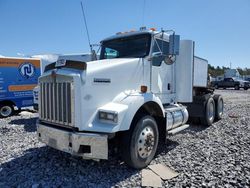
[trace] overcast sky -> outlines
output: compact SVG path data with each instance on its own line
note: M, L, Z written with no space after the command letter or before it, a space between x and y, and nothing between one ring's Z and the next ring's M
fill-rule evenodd
M178 35L180 33L182 39L193 39L196 43L196 55L208 59L209 63L215 66L230 66L230 61L232 64L232 68L241 67L250 67L250 0L161 0L145 0L145 9L143 18L143 8L144 0L84 0L83 2L88 23L91 41L93 43L97 43L101 40L120 31L128 31L132 29L138 29L143 25L150 27L169 29L174 29ZM0 54L6 56L17 56L18 53L29 55L49 53L74 53L89 52L89 48L87 40L86 32L84 28L80 4L80 0L0 0Z

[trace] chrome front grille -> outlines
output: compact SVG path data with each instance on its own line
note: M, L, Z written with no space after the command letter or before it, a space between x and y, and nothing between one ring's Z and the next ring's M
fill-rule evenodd
M73 126L73 114L74 109L73 92L74 92L72 79L69 78L71 77L61 76L56 76L58 77L53 79L51 76L50 76L48 76L44 78L41 78L40 83L40 111L39 109L40 120L57 124L69 126Z

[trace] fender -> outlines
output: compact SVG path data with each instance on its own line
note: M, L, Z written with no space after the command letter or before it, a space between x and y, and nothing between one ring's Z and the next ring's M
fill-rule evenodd
M117 98L114 99L114 101L119 101L120 99L120 103L128 105L128 109L120 126L120 131L130 130L129 129L131 124L134 117L136 113L140 108L142 106L146 103L152 101L158 104L162 111L163 116L165 116L164 109L160 99L157 96L150 92L146 93L142 93L137 91L138 92L133 92L129 94L129 92L125 92L120 94Z
M158 104L162 111L162 113L165 117L164 109L162 104L159 98L152 93L143 93L136 91L126 91L121 93L116 97L115 97L113 101L99 108L98 109L98 110L112 112L117 112L118 118L118 122L116 126L114 126L111 132L116 132L129 130L133 119L136 113L140 108L142 106L146 103L152 101ZM94 121L93 123L93 127L95 126L94 124L98 122ZM105 122L102 123L104 124L106 123ZM110 124L111 123L107 123L106 124Z

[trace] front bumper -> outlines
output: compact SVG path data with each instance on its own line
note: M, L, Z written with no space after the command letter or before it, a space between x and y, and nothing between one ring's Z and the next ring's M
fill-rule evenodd
M80 156L87 159L108 159L108 136L103 134L82 133L78 132L72 132L59 129L51 127L38 123L37 126L37 132L39 141L40 141L51 147L56 149L62 151L69 153L73 155Z

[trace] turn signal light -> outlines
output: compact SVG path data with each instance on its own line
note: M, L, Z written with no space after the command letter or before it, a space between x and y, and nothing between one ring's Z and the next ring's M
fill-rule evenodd
M150 28L151 31L156 31L156 28Z

